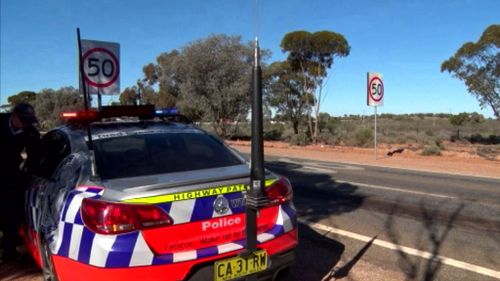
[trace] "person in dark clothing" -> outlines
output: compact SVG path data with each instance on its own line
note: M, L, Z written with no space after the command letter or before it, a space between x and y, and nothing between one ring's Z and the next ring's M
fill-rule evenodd
M38 123L33 107L26 103L22 103L15 106L11 113L0 113L0 229L3 234L2 242L3 248L3 262L17 258L16 246L20 244L20 239L17 234L17 228L25 219L24 198L25 190L29 182L30 178L23 165L29 160L33 160L37 152L40 138L40 134L36 128ZM23 153L27 156L23 160Z

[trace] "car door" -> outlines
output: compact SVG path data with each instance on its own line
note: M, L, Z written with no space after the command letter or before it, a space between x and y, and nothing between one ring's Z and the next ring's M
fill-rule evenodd
M54 206L51 205L55 200L57 194L53 194L58 181L54 177L58 168L63 160L70 154L71 150L70 143L67 137L63 132L56 130L46 134L41 140L38 156L34 163L31 171L33 175L33 181L31 186L27 193L27 220L32 229L36 231L42 230L44 232L50 231L57 224L54 220Z

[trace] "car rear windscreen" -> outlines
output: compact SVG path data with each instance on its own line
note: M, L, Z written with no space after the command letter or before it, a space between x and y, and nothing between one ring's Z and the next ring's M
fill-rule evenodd
M94 142L94 148L96 153L97 171L102 179L109 179L130 177L205 169L224 167L242 164L242 161L220 142L210 135L198 133L155 133L153 134L142 134L100 139Z

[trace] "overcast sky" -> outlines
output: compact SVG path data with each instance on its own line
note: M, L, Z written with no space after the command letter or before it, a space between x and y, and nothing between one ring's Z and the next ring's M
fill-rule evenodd
M154 61L159 54L183 46L187 43L214 34L223 33L242 36L245 41L252 40L257 32L263 48L270 49L273 54L269 62L286 59L279 47L283 34L297 30L319 31L330 30L343 34L351 46L351 52L348 57L336 60L330 75L323 111L337 116L347 114L373 114L373 109L366 106L366 71L375 71L383 74L385 89L384 106L378 109L378 113L402 113L435 112L453 113L478 111L488 117L494 116L489 108L481 110L476 99L466 91L464 84L447 73L440 73L440 64L452 55L465 41L476 41L488 25L500 23L500 0L464 0L446 1L412 0L350 1L346 0L304 1L291 0L281 1L258 1L260 24L255 23L255 0L183 1L63 0L1 0L0 101L3 105L9 96L24 90L38 91L44 88L58 88L64 86L77 86L77 59L76 28L80 26L82 38L118 42L121 46L121 89L133 85L142 75L142 66Z

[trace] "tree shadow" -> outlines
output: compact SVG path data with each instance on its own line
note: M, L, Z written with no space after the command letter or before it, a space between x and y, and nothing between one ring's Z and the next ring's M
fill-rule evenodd
M326 281L328 277L334 278L336 281L336 279L340 279L348 276L349 273L354 266L363 256L366 252L371 246L377 237L377 235L376 235L361 248L358 252L351 260L341 267L340 268L336 268L332 271L331 271L330 275L325 278L322 279Z
M317 222L332 215L337 215L355 210L363 204L365 197L357 192L358 187L347 183L338 183L333 179L331 174L315 172L307 172L299 170L303 165L287 162L274 161L270 162L266 162L266 168L286 176L292 184L294 192L294 202L300 217L309 221Z
M299 223L299 230L300 242L296 250L297 257L294 265L286 276L282 276L281 280L300 281L317 281L322 280L325 276L329 275L338 263L344 251L345 247L342 243L328 237L327 233L323 235L319 233L305 224Z
M400 210L400 203L396 202L392 207L385 222L385 229L389 240L397 246L398 262L398 266L406 276L407 280L419 280L430 281L435 280L438 273L442 265L440 258L440 251L444 242L447 238L454 225L465 206L462 202L450 212L445 213L441 209L444 204L439 204L434 208L425 207L424 200L421 200L419 206L419 219L422 223L422 227L415 237L417 237L414 243L413 247L419 249L424 249L428 241L430 244L430 256L425 259L409 255L400 244L401 239L396 229L394 219L396 215Z

